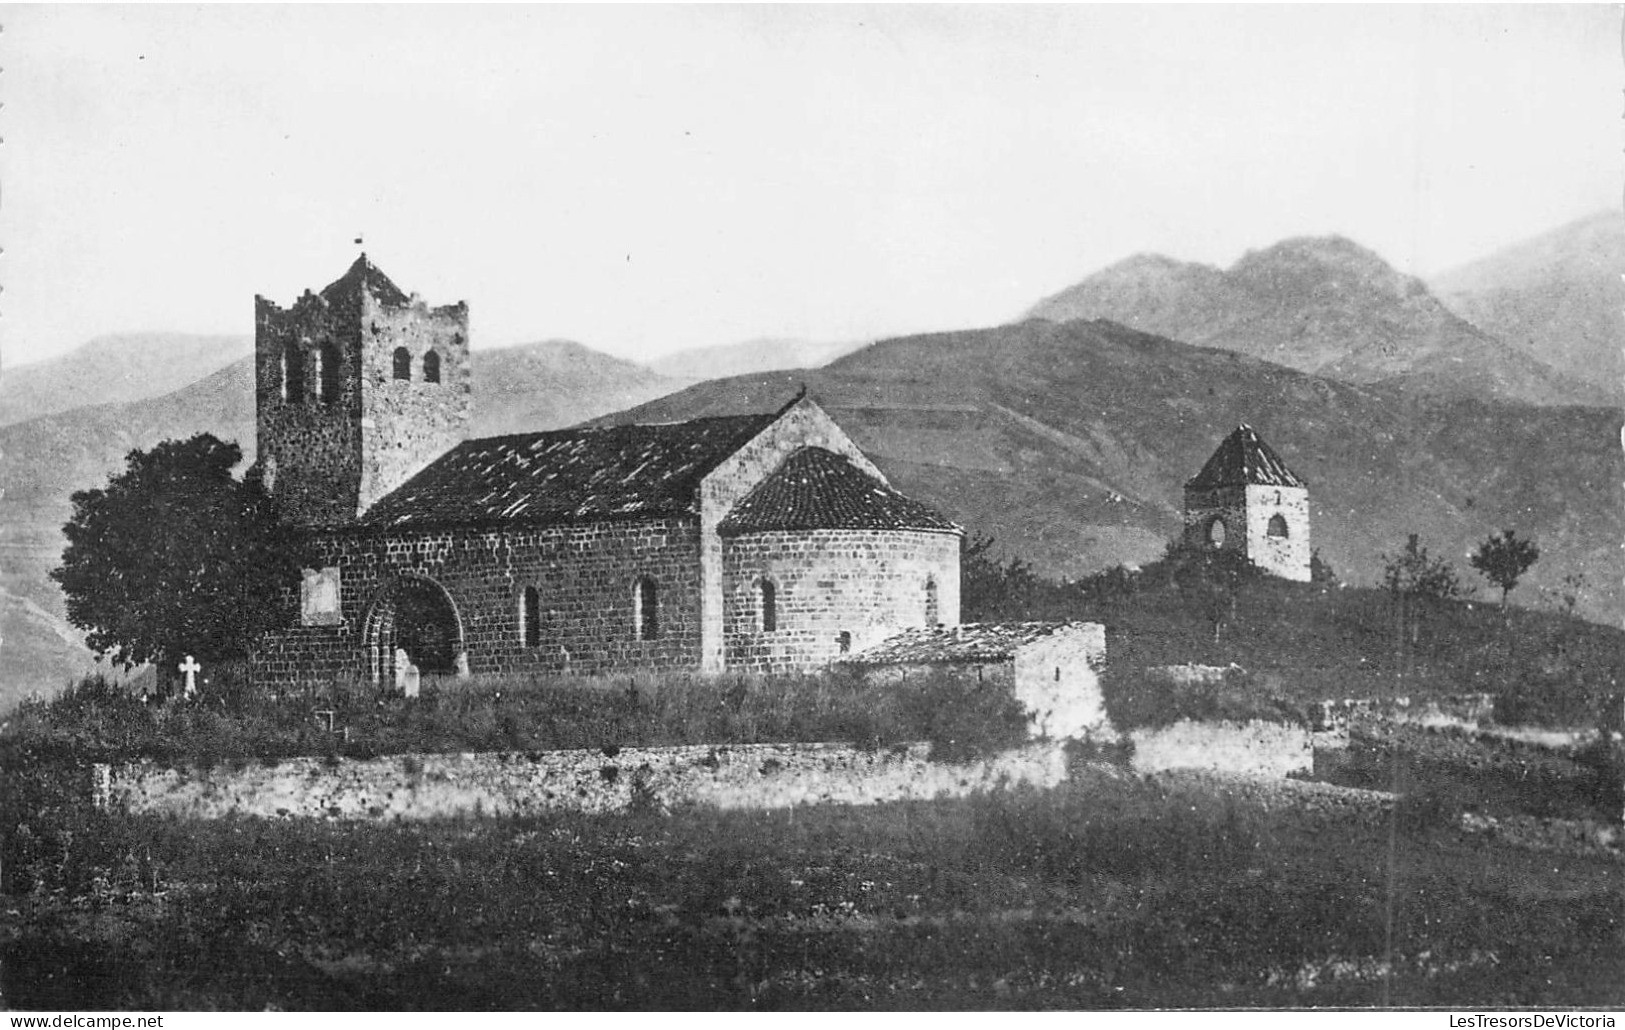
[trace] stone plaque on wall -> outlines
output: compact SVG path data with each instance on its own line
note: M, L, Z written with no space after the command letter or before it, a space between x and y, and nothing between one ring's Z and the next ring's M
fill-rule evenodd
M342 620L340 606L340 569L335 566L318 570L304 569L301 596L301 624L305 626L338 625Z

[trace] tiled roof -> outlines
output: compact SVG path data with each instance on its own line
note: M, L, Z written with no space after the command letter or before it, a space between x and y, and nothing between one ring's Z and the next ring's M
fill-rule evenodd
M807 447L792 453L781 466L748 493L720 524L718 532L725 536L771 531L821 529L858 529L955 531L959 528L930 508L907 497L855 466L848 458L823 448Z
M1257 434L1249 425L1242 424L1222 442L1197 475L1186 483L1186 488L1203 489L1231 486L1256 485L1294 487L1307 487L1307 482L1288 469L1284 462Z
M516 522L561 523L697 514L698 486L705 475L776 419L774 414L702 418L684 423L567 430L494 437L461 443L378 502L359 521L364 528L395 528Z
M331 283L319 294L331 304L345 303L358 299L362 292L369 293L382 304L395 307L407 306L410 302L410 297L396 286L387 276L362 253L343 276Z
M844 659L844 663L857 665L970 663L1011 659L1019 648L1048 636L1072 624L1065 622L1026 622L1007 624L969 624L952 627L917 628L908 630Z

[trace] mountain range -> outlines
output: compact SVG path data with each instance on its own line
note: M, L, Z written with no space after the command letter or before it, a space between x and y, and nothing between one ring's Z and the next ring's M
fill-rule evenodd
M1572 223L1433 278L1431 285L1450 309L1491 334L1546 361L1563 374L1601 386L1615 404L1625 400L1625 287L1619 278L1625 270L1625 214L1606 212Z
M1625 458L1617 445L1618 413L1602 407L1524 405L1418 393L1389 384L1358 385L1312 375L1223 349L1193 346L1104 321L1032 319L1015 325L883 341L817 370L765 374L703 383L599 422L663 421L773 408L803 383L902 490L938 507L973 532L992 534L1005 554L1019 554L1052 576L1079 576L1115 564L1142 564L1157 557L1181 524L1182 488L1227 433L1247 421L1311 484L1312 543L1346 580L1377 583L1385 554L1397 553L1413 531L1471 581L1466 555L1491 532L1510 527L1539 540L1542 556L1515 599L1532 603L1539 589L1581 569L1588 576L1586 612L1611 619L1625 572L1617 541L1625 538Z
M1449 310L1420 279L1399 273L1374 253L1343 237L1292 238L1246 254L1226 270L1152 254L1136 255L1096 273L1033 306L1026 315L1056 322L1102 318L1185 342L1230 350L1322 376L1356 384L1384 384L1413 391L1544 404L1604 403L1611 394L1593 381L1569 377L1527 350L1505 342Z
M1344 578L1371 583L1411 531L1470 578L1465 553L1491 531L1509 527L1538 538L1543 556L1513 600L1529 603L1568 573L1585 572L1584 613L1615 622L1625 570L1617 543L1625 537L1618 410L1578 405L1609 391L1579 374L1611 356L1606 261L1621 220L1591 219L1440 278L1446 302L1347 239L1293 239L1248 255L1227 271L1148 255L1123 261L1034 306L1031 317L1010 325L892 339L862 347L767 340L676 355L653 370L564 340L473 352L476 436L559 427L590 419L655 421L777 407L805 383L899 486L1054 576L1152 560L1179 525L1182 485L1237 422L1250 422L1311 485L1314 545ZM46 572L58 562L71 491L105 483L129 450L207 430L253 451L253 375L244 337L145 336L103 338L66 357L7 372L0 443L0 711L28 690L53 690L90 661ZM1476 309L1501 319L1494 334L1469 320ZM1510 325L1545 326L1513 336ZM694 382L701 369L726 377Z
M653 359L647 365L657 372L675 379L701 380L788 369L820 367L839 357L865 346L864 342L817 342L798 339L760 338L739 343L688 349Z

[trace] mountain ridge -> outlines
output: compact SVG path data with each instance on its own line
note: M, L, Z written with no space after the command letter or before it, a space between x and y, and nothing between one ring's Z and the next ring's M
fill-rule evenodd
M1597 390L1566 377L1523 350L1504 343L1451 312L1419 278L1396 271L1376 253L1343 236L1292 237L1246 253L1227 269L1143 252L1117 262L1038 302L1025 315L1060 322L1101 318L1189 343L1236 351L1307 372L1359 384L1387 383L1395 388L1543 404L1597 403L1605 399Z

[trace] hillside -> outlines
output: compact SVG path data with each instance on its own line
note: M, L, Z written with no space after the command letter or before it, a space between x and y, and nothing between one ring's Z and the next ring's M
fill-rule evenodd
M1247 254L1226 270L1155 255L1139 255L1107 268L1037 304L1028 315L1056 322L1102 318L1184 342L1230 350L1314 374L1358 384L1387 383L1407 390L1542 404L1592 403L1604 399L1593 387L1564 377L1523 350L1509 346L1452 313L1418 279L1400 274L1375 254L1345 238L1293 238Z
M1179 528L1183 485L1236 423L1248 421L1310 485L1314 545L1346 580L1375 583L1384 553L1399 551L1410 531L1456 564L1465 581L1477 581L1464 556L1478 540L1508 525L1539 540L1543 556L1513 600L1533 604L1541 588L1574 571L1588 576L1583 608L1593 618L1614 622L1624 564L1618 552L1625 516L1618 492L1625 464L1615 442L1617 415L1605 409L1543 408L1434 397L1339 383L1227 351L1195 347L1105 322L1052 323L1035 319L1018 325L883 341L816 371L759 375L703 384L602 421L661 421L747 410L769 410L792 394L801 381L904 491L932 503L973 532L995 534L1006 553L1025 555L1051 576L1077 576L1118 563L1145 564Z
M1521 348L1564 373L1606 389L1616 402L1625 398L1625 293L1618 276L1625 267L1625 217L1617 212L1605 212L1575 222L1433 278L1430 285L1452 311L1508 343Z
M131 402L170 393L248 356L252 351L252 337L170 333L114 334L95 338L63 356L6 369L0 376L0 426L89 405Z
M239 443L251 463L255 445L252 359L244 358L170 394L127 403L97 404L0 427L0 452L7 458L0 468L0 588L0 711L32 689L57 689L72 671L91 661L73 629L64 622L61 593L46 575L58 562L63 543L59 529L71 513L70 493L100 484L121 469L128 451L205 431ZM472 352L475 405L475 435L494 435L527 429L559 428L667 393L675 384L649 370L569 342L558 341Z
M790 339L763 338L734 344L688 349L649 361L649 367L664 375L679 379L702 380L788 369L820 367L867 344L847 342L832 343Z

